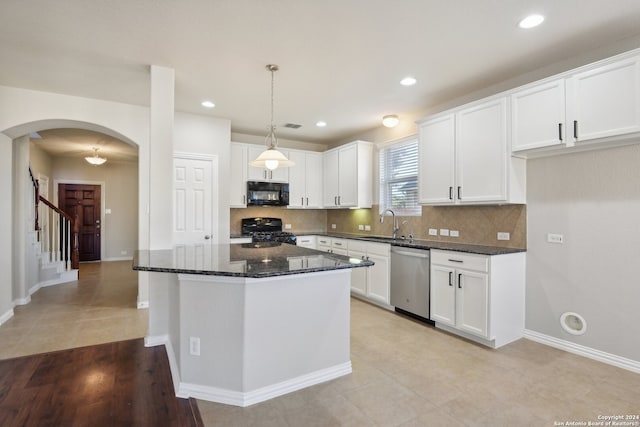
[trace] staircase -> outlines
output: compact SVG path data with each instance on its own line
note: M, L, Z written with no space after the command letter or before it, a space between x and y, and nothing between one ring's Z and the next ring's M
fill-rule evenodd
M79 257L78 244L78 225L76 220L61 210L39 194L39 187L38 180L34 178L32 171L28 169L32 181L35 218L33 231L30 231L28 236L30 252L30 264L31 285L29 293L32 294L41 287L70 282L78 280Z

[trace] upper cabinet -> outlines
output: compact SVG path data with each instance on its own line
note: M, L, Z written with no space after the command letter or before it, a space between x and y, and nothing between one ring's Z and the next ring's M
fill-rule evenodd
M246 186L248 163L247 156L248 148L244 145L233 143L231 145L231 154L230 177L229 188L230 208L245 208L247 201L247 184Z
M320 208L322 205L322 178L321 180L323 163L322 153L298 151L291 150L289 153L289 159L296 163L295 165L289 168L290 194L289 208Z
M420 203L437 205L450 204L472 204L525 203L525 166L522 159L512 158L509 153L508 136L508 97L502 96L467 105L435 117L419 122L420 156L420 170L419 189Z
M372 207L372 174L373 148L371 143L360 141L356 141L325 152L323 158L324 195L323 200L325 208L349 208L353 207L368 208Z
M278 168L274 170L270 170L265 168L259 168L248 166L248 171L247 175L249 181L268 181L288 183L289 181L289 168ZM266 148L266 146L249 146L248 151L248 161L256 159ZM289 155L288 151L279 149L285 156Z
M619 143L640 132L640 55L635 51L571 71L567 73L522 87L511 92L512 123L512 153L522 156L552 154L559 148L593 148Z

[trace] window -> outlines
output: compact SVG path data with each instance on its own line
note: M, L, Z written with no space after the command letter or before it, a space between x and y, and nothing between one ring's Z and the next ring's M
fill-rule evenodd
M421 216L421 207L418 203L418 142L416 138L395 143L380 150L380 207L381 213L387 209L392 209L397 215L406 216Z

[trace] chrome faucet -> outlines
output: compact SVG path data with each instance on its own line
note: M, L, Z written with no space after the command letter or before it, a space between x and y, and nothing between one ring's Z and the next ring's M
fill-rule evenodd
M397 233L399 230L399 226L394 211L390 209L386 209L380 216L380 223L384 223L384 217L385 213L390 212L393 218L393 239L397 239Z

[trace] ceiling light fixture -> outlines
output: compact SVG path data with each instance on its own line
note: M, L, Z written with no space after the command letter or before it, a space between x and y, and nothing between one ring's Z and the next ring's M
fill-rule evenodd
M271 72L271 118L269 132L265 140L265 144L268 144L268 148L264 151L254 160L249 162L249 165L253 167L265 167L270 170L273 170L279 167L289 167L294 165L295 163L287 159L283 153L277 150L277 145L278 143L275 131L276 128L274 124L274 73L280 69L276 64L266 64L266 69Z
M324 121L318 121L316 124L317 127L326 127L327 125L328 124Z
M104 164L107 160L106 158L100 157L98 155L98 148L93 147L93 152L94 150L93 156L89 156L85 157L85 160L89 163L95 166Z
M407 76L400 81L400 84L404 86L411 86L416 84L417 82L417 81L414 77L408 76Z
M399 124L399 119L397 115L385 115L382 120L382 123L385 127L392 128Z
M201 105L206 108L214 108L215 106L215 105L212 101L208 100L204 100L206 101L202 101Z
M537 14L533 14L526 17L519 22L518 26L523 29L528 29L533 28L541 24L544 20L544 16Z

